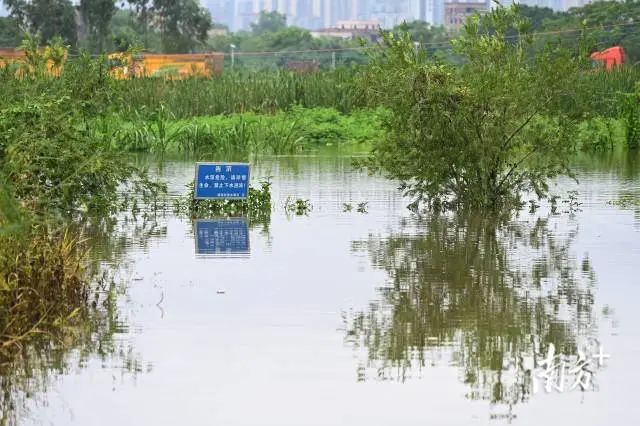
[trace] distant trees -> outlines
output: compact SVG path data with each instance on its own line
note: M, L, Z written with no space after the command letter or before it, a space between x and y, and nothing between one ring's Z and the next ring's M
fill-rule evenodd
M157 28L160 32L165 52L192 52L199 43L204 43L208 37L208 32L212 26L211 16L209 12L206 8L201 8L197 0L154 0L152 11L154 15Z
M21 41L23 37L23 32L20 27L19 23L16 19L9 17L0 17L0 47L10 47L17 46Z
M103 52L107 44L110 34L110 23L117 9L116 0L80 0L79 10L87 30L88 36L88 45L90 51L97 52Z
M76 13L82 21L80 46L96 53L122 48L140 40L146 45L151 45L159 37L161 43L157 48L166 52L186 53L196 50L207 41L209 31L213 25L209 11L205 8L201 7L198 0L128 0L130 11L124 11L124 15L133 16L136 20L129 20L120 15L115 32L111 25L115 16L124 10L118 8L118 0L80 0L78 6L74 6L70 0L2 0L10 13L12 21L3 21L0 25L0 36L13 46L17 45L10 34L17 27L33 34L38 34L43 41L51 40L55 36L61 36L67 44L78 46L78 29L76 23Z
M531 29L535 31L544 29L546 23L567 15L563 12L557 12L552 9L547 7L543 7L523 5L518 5L519 11L522 15L528 19L531 25Z
M56 36L62 37L65 43L75 45L77 41L77 31L75 17L75 10L70 0L3 0L12 17L27 31L34 34L38 33L43 41L51 40Z
M640 61L640 34L638 30L640 26L640 0L623 0L621 1L597 1L578 8L572 8L566 12L555 12L550 9L525 6L519 6L520 12L531 21L532 30L549 34L539 38L539 42L543 43L551 38L560 38L569 43L577 44L578 32L569 30L578 30L583 27L587 29L587 34L592 40L594 49L604 49L616 45L622 46L633 63Z
M281 14L275 11L271 12L261 11L258 18L257 22L251 24L251 30L253 34L258 36L270 32L276 32L282 30L287 26L286 21L286 15Z
M450 37L445 28L441 26L435 26L427 22L421 21L414 21L412 22L404 23L393 29L396 30L401 30L408 33L413 41L426 45L432 45L435 43L440 43L447 42Z

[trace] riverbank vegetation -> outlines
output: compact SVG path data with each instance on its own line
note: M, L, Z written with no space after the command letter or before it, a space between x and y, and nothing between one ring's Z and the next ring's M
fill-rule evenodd
M48 66L35 55L30 67L25 68L20 83L37 85L39 90L12 99L8 89L0 106L0 330L0 363L4 363L31 338L53 336L79 313L86 312L94 278L98 271L89 260L84 242L81 223L93 217L112 214L122 205L117 194L123 191L130 191L140 197L154 197L163 190L162 186L151 181L146 172L133 165L125 155L110 146L91 126L90 122L104 112L103 104L109 93L107 71L100 69L97 62L87 57L67 66L59 77L48 77L41 67ZM56 82L48 87L47 81Z
M209 116L179 120L162 104L161 106L147 114L137 114L134 120L127 122L116 120L111 129L115 146L119 149L132 152L151 152L156 154L173 153L181 153L210 158L243 159L249 154L274 155L298 153L321 146L327 146L345 144L358 144L367 146L368 142L378 137L382 129L381 121L386 112L380 109L374 110L370 109L355 111L351 114L345 115L332 108L304 108L296 106L287 111L278 111L272 114L258 114L251 112L225 115Z

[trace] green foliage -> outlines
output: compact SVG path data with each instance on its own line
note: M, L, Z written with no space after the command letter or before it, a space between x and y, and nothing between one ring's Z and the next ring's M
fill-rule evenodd
M285 203L284 208L285 212L289 214L294 214L298 216L308 215L312 211L313 207L309 200L302 199L298 198L299 199L293 199L292 197L288 197Z
M5 47L17 47L23 39L23 32L20 28L19 23L16 19L9 17L0 17L0 46Z
M315 108L309 109L298 107L294 107L289 115L299 123L304 141L310 143L331 145L345 143L370 143L380 136L382 120L388 112L380 108L373 110L367 109L357 110L348 115L342 114L331 108Z
M88 33L88 46L90 51L100 53L104 52L108 45L110 33L110 23L117 9L116 0L80 0L79 9L81 16Z
M161 105L152 112L139 128L135 128L131 133L125 134L124 138L126 139L125 144L130 151L150 152L161 155L165 153L170 144L174 143L180 135L181 129L171 125L169 121L174 117L166 108L162 103Z
M530 20L533 31L543 34L536 38L541 45L551 40L560 39L566 44L570 46L578 47L580 39L579 34L579 29L584 28L588 29L588 35L591 40L593 50L602 50L617 45L623 46L628 55L632 65L640 60L640 54L637 17L640 16L640 3L636 0L625 0L621 1L603 1L591 2L580 7L572 7L566 12L555 12L551 9L518 5L519 11Z
M111 82L115 86L114 94L118 95L113 107L125 116L132 115L144 107L151 110L162 102L177 118L248 112L271 112L290 109L296 104L307 108L320 107L336 108L340 112L349 112L363 105L355 89L353 71L343 69L324 73L298 74L284 71L272 72L240 73L229 72L211 79L191 79L168 81L162 79L146 78Z
M617 144L618 140L622 139L619 134L621 129L621 124L619 120L615 120L602 117L595 117L592 119L586 120L579 126L577 134L577 144L582 150L590 152L601 152L614 149Z
M117 206L118 191L122 185L131 185L130 189L135 189L145 193L157 193L161 188L149 181L145 172L130 164L124 154L113 149L107 135L101 133L91 124L99 122L96 118L104 114L110 93L110 87L104 60L84 56L73 64L65 67L62 76L54 79L42 78L36 73L32 79L6 79L7 94L0 105L0 173L9 185L6 190L27 211L43 219L66 217L80 211L110 211ZM27 57L34 68L41 66L42 56L30 51ZM12 90L18 94L11 97Z
M4 176L0 175L2 184L0 184L0 238L6 235L18 232L23 229L24 221L24 215L17 202L13 196L13 192L5 182L7 181Z
M67 212L79 209L102 210L111 208L117 200L117 191L120 185L127 182L151 188L150 182L120 154L114 151L100 139L83 129L83 119L78 114L75 104L68 96L55 99L36 99L24 105L0 110L0 127L1 137L0 169L12 185L14 195L25 206L41 215L46 215Z
M564 15L562 12L556 12L552 9L547 7L530 6L522 4L518 4L518 11L529 20L532 30L537 31L544 31L545 25L550 21Z
M627 66L622 68L605 72L600 70L581 74L573 86L573 97L563 99L562 108L571 110L586 117L597 115L609 118L619 118L621 114L621 97L627 96L622 94L634 94L636 84L640 79L640 67Z
M629 149L636 149L640 147L640 82L636 82L635 93L621 93L618 97L619 101L620 115L625 127L626 144Z
M423 202L436 209L458 207L492 209L519 205L521 192L533 190L540 198L547 193L547 179L562 173L571 174L567 164L574 151L573 138L574 117L559 107L560 102L570 91L571 83L578 78L582 63L559 45L548 45L544 50L530 53L532 39L529 35L529 24L514 8L506 9L500 7L483 16L481 29L479 16L471 17L454 43L455 51L464 61L460 68L428 58L424 52L416 51L408 34L385 33L382 47L373 52L370 65L363 73L361 83L367 96L373 103L388 106L392 113L385 124L389 131L388 137L377 141L368 165L383 171L390 177L401 181L401 186L414 200L414 207ZM515 30L519 36L515 41L506 35Z
M60 52L61 39L41 50L34 38L23 44L27 55L26 67L17 79L14 72L1 73L3 95L0 100L0 330L0 364L3 368L15 360L17 354L26 354L25 347L44 351L70 343L72 325L77 335L83 326L94 341L99 337L91 327L90 313L95 310L99 295L93 301L93 307L88 299L98 267L88 260L89 247L81 237L80 223L95 214L107 214L124 207L119 195L130 191L134 200L145 195L156 196L163 187L150 181L145 171L134 166L124 154L112 149L110 140L94 124L100 123L108 106L112 90L104 58L94 59L85 55L60 70L61 75L54 78L42 70L46 67L59 67L64 54ZM2 371L3 381L3 404L15 395L4 393L8 386ZM10 416L11 412L2 412L0 422Z
M280 31L286 27L286 15L281 14L275 11L271 12L261 11L258 17L257 23L251 23L251 29L252 33L259 36L268 33L272 33Z
M32 34L36 34L40 36L42 40L47 41L51 40L57 36L63 38L65 43L75 45L77 38L77 31L75 19L75 8L70 0L33 0L29 1L19 0L3 0L12 17L18 21Z
M591 34L595 41L598 49L605 49L619 44L624 48L632 63L640 61L640 36L638 29L637 17L640 16L640 3L636 0L624 0L622 1L600 1L587 4L582 7L570 9L567 14L560 15L559 19L549 22L548 29L579 28L581 24L593 29Z
M252 154L270 154L275 155L299 153L304 150L323 145L366 143L380 137L382 116L385 114L384 110L363 110L350 115L344 115L334 109L326 108L316 108L310 109L295 107L290 111L267 114L259 114L249 113L200 117L188 120L172 121L163 105L148 117L129 123L111 124L120 128L108 131L116 134L116 147L132 151L161 153L170 152L180 152L203 157L223 157L241 160Z
M151 2L147 0L133 0L128 2L134 6L139 22L145 34L142 39L146 39L149 30L157 30L160 35L164 52L172 53L190 53L198 46L206 41L207 33L212 26L211 16L208 10L200 6L198 0L155 0Z
M46 229L34 233L32 238L0 235L0 329L2 333L0 337L0 362L4 362L11 352L19 349L22 341L55 326L59 327L78 313L78 306L82 306L87 300L88 290L86 263L80 242L65 233L59 235L51 234Z

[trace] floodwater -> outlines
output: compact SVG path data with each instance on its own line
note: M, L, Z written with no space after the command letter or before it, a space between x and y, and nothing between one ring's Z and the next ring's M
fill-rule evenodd
M579 161L579 185L566 178L556 180L551 192L560 196L554 211L546 204L532 212L526 209L506 224L496 227L495 220L449 215L417 217L405 208L406 203L392 182L353 171L348 156L314 155L265 159L255 166L251 177L272 176L274 209L269 224L238 220L197 223L169 214L118 222L107 239L95 238L106 267L118 270L117 302L106 321L97 325L89 346L81 345L52 361L39 364L20 392L19 423L51 425L457 425L481 424L553 425L563 423L587 425L635 425L640 415L638 396L640 345L640 208L608 204L626 194L640 196L639 162L623 158ZM193 162L175 161L166 163L160 172L174 195L186 193L184 186L193 176ZM283 207L288 197L308 199L314 208L306 215L287 214ZM550 345L562 356L545 365Z

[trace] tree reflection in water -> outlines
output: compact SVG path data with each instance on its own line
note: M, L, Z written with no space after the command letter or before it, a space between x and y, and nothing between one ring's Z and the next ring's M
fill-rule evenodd
M420 220L404 220L399 230L386 237L371 236L366 240L353 242L353 250L368 252L374 266L387 273L387 284L378 290L379 296L366 310L345 314L346 341L365 359L358 369L358 380L378 379L403 381L431 366L446 363L460 367L461 379L469 386L468 398L513 404L527 400L531 394L535 372L551 342L561 352L572 355L589 339L595 337L593 306L594 301L595 275L586 256L580 261L571 251L578 229L572 216L541 218L530 221L515 221L498 226L493 220L452 216L434 216Z

